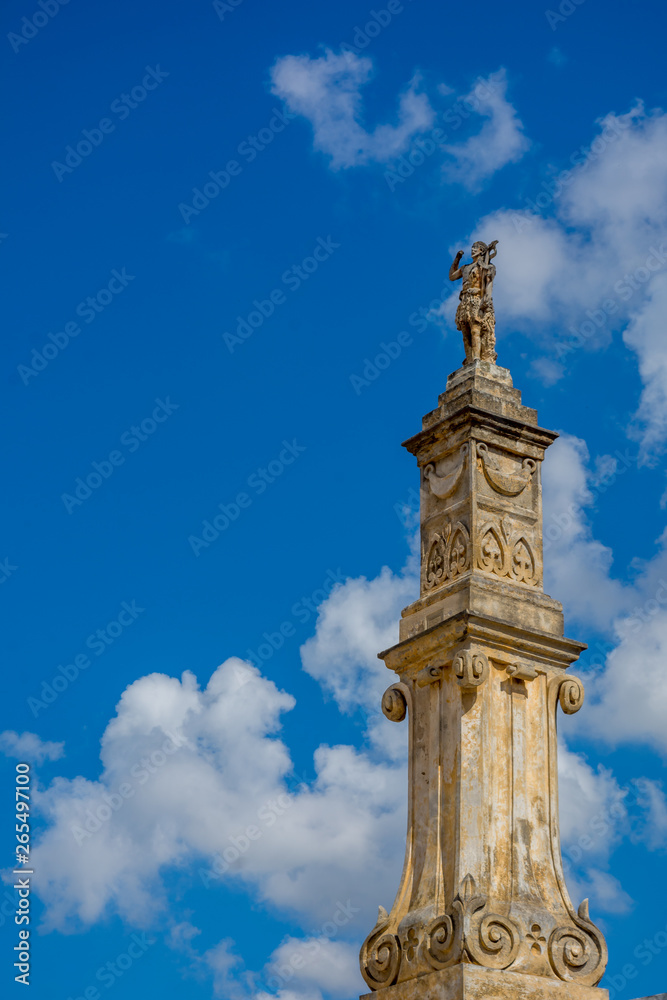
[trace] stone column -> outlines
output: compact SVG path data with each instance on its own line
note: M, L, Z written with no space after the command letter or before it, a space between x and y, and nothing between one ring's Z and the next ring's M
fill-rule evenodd
M584 695L581 682L566 672L586 646L564 637L562 606L543 592L541 470L544 453L557 435L538 426L536 411L524 406L507 370L479 359L452 373L436 409L424 417L422 431L404 443L421 469L421 595L403 611L398 644L379 655L398 676L382 698L383 713L394 722L409 718L409 809L406 855L399 889L390 913L380 907L378 921L361 948L361 971L377 1000L457 1000L464 997L605 999L606 992L596 988L608 959L604 937L590 919L586 900L575 910L564 882L559 839L556 715L559 707L568 715L580 709Z

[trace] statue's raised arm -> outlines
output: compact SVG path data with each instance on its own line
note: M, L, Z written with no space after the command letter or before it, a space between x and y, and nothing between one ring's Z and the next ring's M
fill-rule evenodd
M458 251L458 252L450 268L449 273L449 280L453 281L462 278L462 271L459 267L459 263L461 259L464 255L464 251Z
M449 277L452 281L462 278L462 285L459 304L456 315L456 326L462 332L466 356L463 363L468 364L476 360L488 361L494 363L497 357L495 350L495 317L492 298L493 281L496 273L495 265L490 263L497 253L497 240L488 245L480 241L474 243L471 248L472 262L461 267L460 262L464 251L459 251L450 268Z

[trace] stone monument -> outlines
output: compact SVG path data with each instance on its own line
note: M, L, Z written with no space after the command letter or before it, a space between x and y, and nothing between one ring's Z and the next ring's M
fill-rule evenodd
M606 1000L608 992L597 988L608 958L604 937L590 918L586 899L575 909L565 883L560 852L557 767L557 711L570 715L580 709L585 695L580 681L567 672L586 645L564 637L562 605L543 592L541 462L557 435L539 426L536 411L524 405L507 369L496 366L491 288L495 245L474 244L472 264L459 268L460 253L449 271L451 279L464 278L456 323L463 332L466 356L463 366L450 375L437 407L423 418L422 430L404 443L421 468L421 597L403 611L398 644L379 655L398 677L382 698L383 713L395 723L409 717L409 804L406 854L400 885L390 913L380 906L378 919L360 951L361 972L376 1000L466 1000L470 998L541 1000Z

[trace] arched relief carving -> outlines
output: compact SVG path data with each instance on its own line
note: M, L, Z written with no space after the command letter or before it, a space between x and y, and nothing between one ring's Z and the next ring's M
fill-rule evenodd
M423 590L432 590L446 582L455 579L470 568L471 558L470 534L466 525L461 521L447 521L428 535L424 546L423 569Z
M535 560L529 544L525 537L521 536L514 544L512 549L511 564L512 572L516 580L529 584L534 584L536 573Z
M454 469L444 476L437 475L434 462L429 462L424 468L424 478L428 483L432 494L440 500L448 498L454 494L461 480L466 466L469 453L469 444L465 443L460 446L458 461Z
M477 466L494 492L507 497L519 497L531 481L532 477L536 470L537 464L534 460L526 457L522 461L521 468L514 472L509 473L503 470L498 458L489 452L488 445L482 441L476 444Z
M510 516L505 516L498 522L492 519L485 522L479 530L478 535L476 563L477 568L500 577L505 577L530 586L538 586L540 581L538 566L533 549L523 526L516 528Z

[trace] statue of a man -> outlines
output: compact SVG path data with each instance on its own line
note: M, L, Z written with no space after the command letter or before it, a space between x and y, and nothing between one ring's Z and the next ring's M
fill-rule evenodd
M449 277L452 281L462 278L462 286L459 305L456 313L456 326L462 332L465 350L464 365L478 359L495 363L497 356L495 349L495 317L492 299L492 287L496 269L490 262L496 255L497 240L487 245L479 240L472 245L472 263L458 267L465 251L459 251L450 268Z

